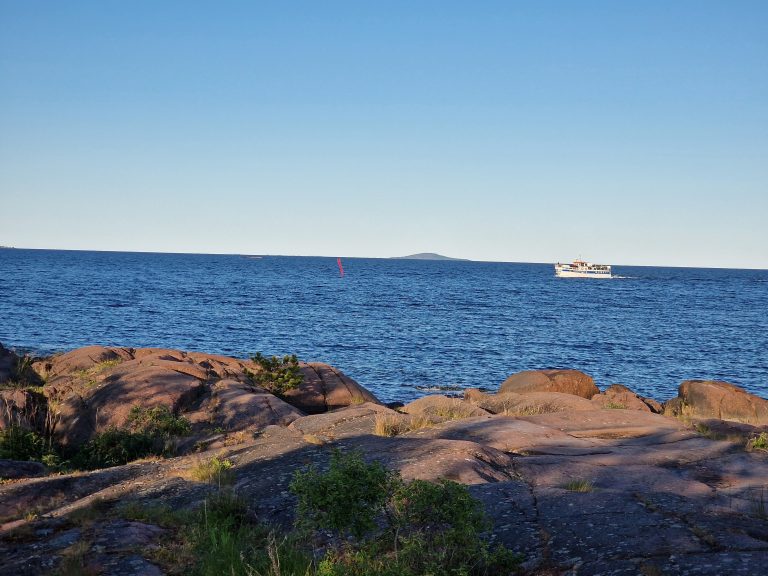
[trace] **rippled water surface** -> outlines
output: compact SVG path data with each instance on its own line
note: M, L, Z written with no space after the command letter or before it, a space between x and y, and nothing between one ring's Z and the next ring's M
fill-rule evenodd
M407 400L426 393L423 389L476 386L494 389L513 371L545 367L573 367L591 374L601 387L618 382L661 400L674 396L680 381L695 377L727 380L768 398L768 271L633 267L613 266L620 278L609 280L555 279L551 265L370 259L344 259L345 277L340 279L335 258L265 257L18 250L0 250L0 343L45 354L91 344L167 347L214 352L243 357L258 351L270 354L296 353L302 359L323 361L337 366L385 400Z

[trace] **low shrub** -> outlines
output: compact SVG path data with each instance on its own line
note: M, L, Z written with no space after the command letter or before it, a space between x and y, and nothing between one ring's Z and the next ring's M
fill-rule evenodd
M127 427L123 428L111 427L95 436L77 452L72 455L71 464L74 468L93 469L120 465L149 456L166 456L174 452L168 443L172 437L185 435L191 433L191 426L185 418L175 416L166 406L157 406L149 409L138 406L134 406L129 413Z
M17 425L13 425L8 428L0 430L0 458L14 460L41 460L50 451L48 444L44 438L36 432L27 430Z
M287 355L281 358L275 356L267 357L257 352L251 359L260 369L256 372L252 372L246 369L245 373L255 384L268 390L276 395L280 395L300 385L303 381L303 374L300 369L296 355Z
M394 475L378 462L367 464L357 452L345 455L336 449L332 454L329 470L323 473L312 467L296 473L290 485L290 490L298 496L297 517L299 526L307 530L325 528L333 530L340 534L351 534L359 539L375 527L375 519L383 509L388 494L392 491Z
M140 406L134 406L128 416L129 429L133 432L147 434L151 436L160 437L167 439L173 436L184 436L191 433L191 426L188 420L182 417L175 416L167 406L160 405L150 408L144 408Z
M472 498L465 486L445 479L435 483L417 480L406 483L397 473L385 469L379 462L365 463L359 453L343 454L337 451L333 454L329 470L323 474L312 468L296 474L290 489L298 496L297 521L300 527L331 531L342 544L331 548L318 566L317 574L324 576L438 576L508 574L517 568L520 558L502 547L492 550L482 535L491 526L478 501Z
M94 437L75 454L70 461L75 468L94 469L115 466L125 464L131 461L151 455L160 455L164 449L158 443L156 438L143 432L136 433L125 429L112 427Z

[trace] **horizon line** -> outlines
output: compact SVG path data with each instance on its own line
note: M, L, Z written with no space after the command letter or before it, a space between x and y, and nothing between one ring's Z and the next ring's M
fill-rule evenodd
M300 254L278 254L234 252L187 252L144 250L116 250L69 248L35 248L0 245L0 250L28 250L74 252L93 252L127 254L155 254L178 255L223 256L231 256L250 257L254 256L265 257L300 258L335 258L358 259L407 259L407 256L359 256ZM766 271L768 268L747 268L728 266L700 266L678 265L631 264L621 263L609 265L623 267L664 268L701 269L712 270L743 270ZM485 260L465 258L446 257L446 259L412 259L416 261L463 262L486 263L551 265L555 262L529 261Z

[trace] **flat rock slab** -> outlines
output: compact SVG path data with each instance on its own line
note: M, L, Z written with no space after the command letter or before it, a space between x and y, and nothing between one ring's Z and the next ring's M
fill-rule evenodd
M686 426L675 419L648 412L632 410L617 409L573 412L561 412L521 418L533 423L565 432L570 435L583 438L627 438L656 435L663 432L684 431Z
M577 438L561 430L522 419L499 415L488 415L479 417L468 418L446 422L437 426L407 434L415 438L438 438L458 440L471 440L507 453L524 454L553 454L570 455L587 454L602 450L602 442L589 439Z

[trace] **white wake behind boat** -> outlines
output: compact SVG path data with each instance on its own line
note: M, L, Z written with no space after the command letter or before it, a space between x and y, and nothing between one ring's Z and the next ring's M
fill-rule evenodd
M580 278L612 278L611 265L593 264L580 260L576 260L570 264L563 264L557 263L555 266L555 273L557 277Z

